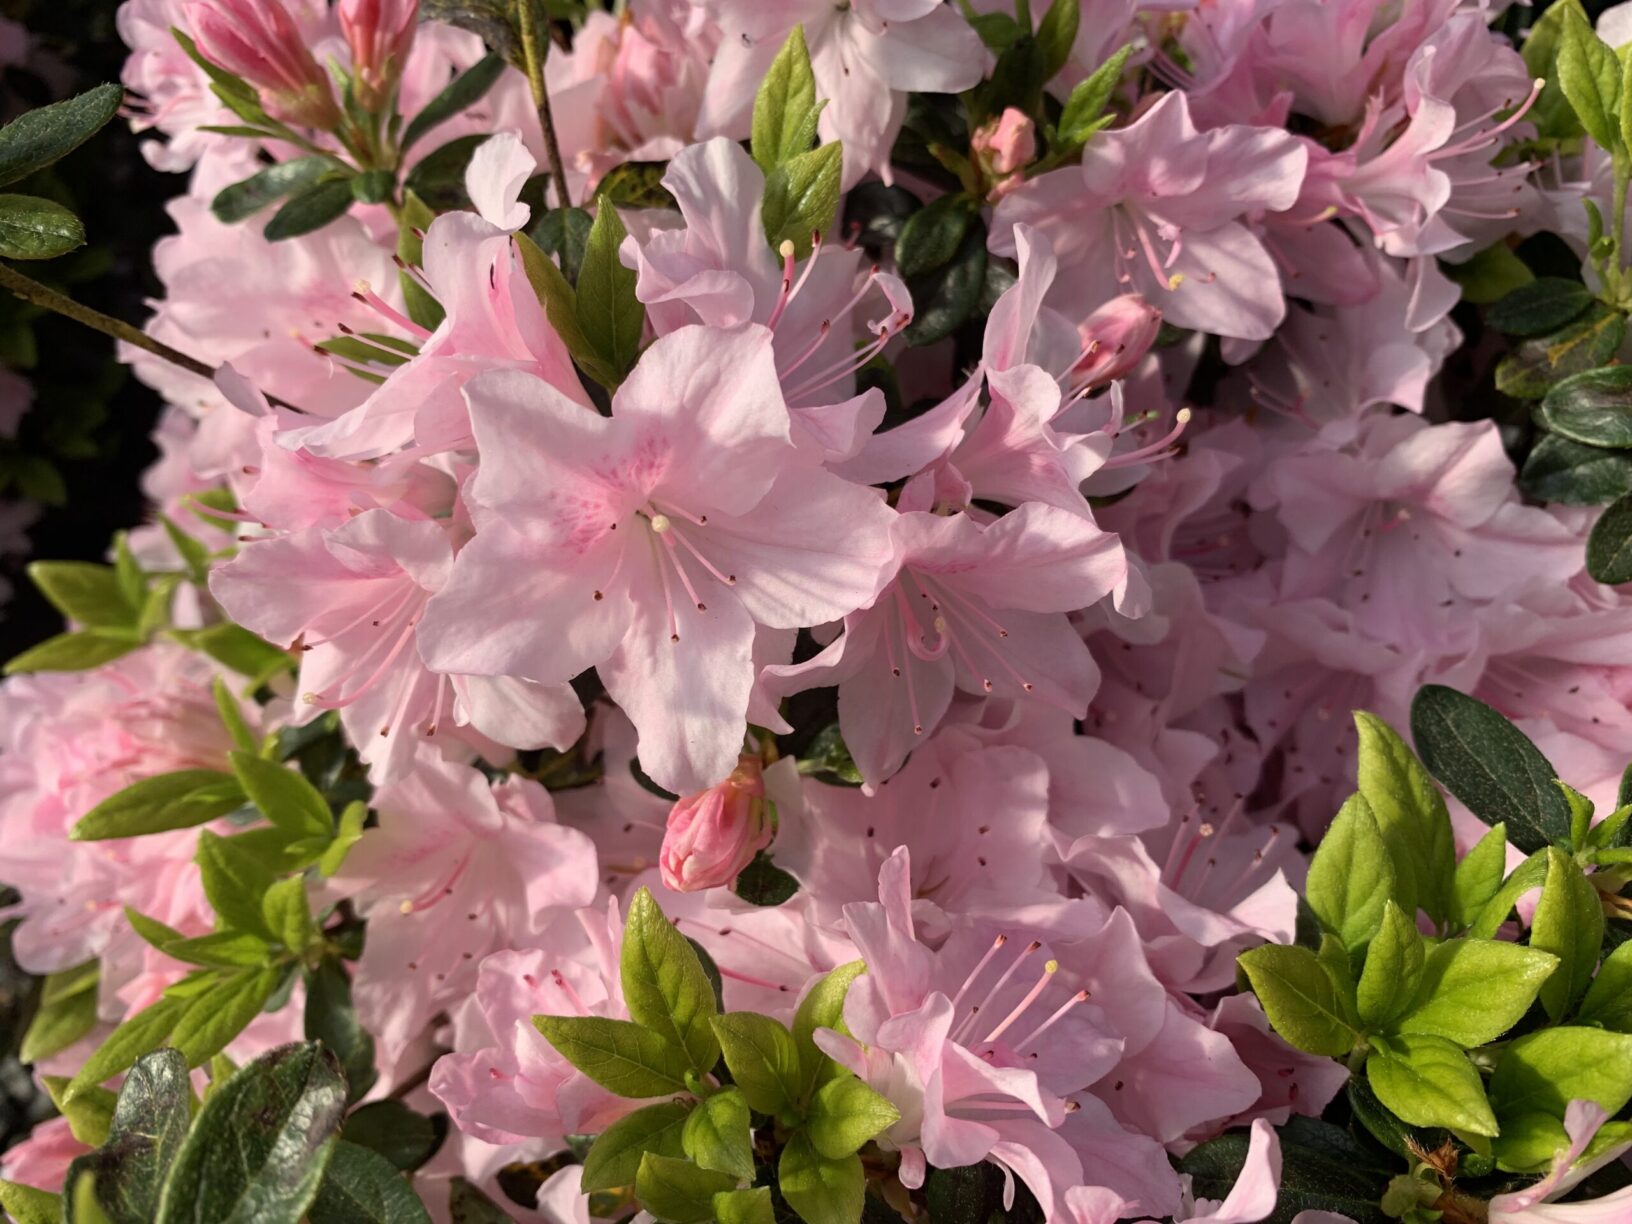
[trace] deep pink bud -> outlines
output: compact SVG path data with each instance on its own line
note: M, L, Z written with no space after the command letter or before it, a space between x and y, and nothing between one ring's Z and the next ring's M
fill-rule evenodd
M339 23L351 52L359 102L371 111L384 100L399 79L413 41L418 13L418 0L341 0L338 9Z
M262 105L272 117L295 125L327 130L336 126L341 118L329 76L312 54L295 22L279 0L192 0L185 11L200 53L212 63L244 79L259 91Z
M725 780L703 792L678 800L670 811L660 855L661 878L669 889L683 892L730 885L772 837L762 778L762 763L757 756L743 754L735 771Z
M1017 108L1009 107L996 119L978 128L972 139L972 151L981 167L994 184L989 197L994 201L1021 183L1022 179L1018 172L1036 158L1035 127L1033 121Z
M1162 319L1162 313L1138 294L1127 294L1115 298L1095 310L1078 328L1085 347L1072 372L1074 385L1097 385L1107 383L1130 372L1147 353L1157 336Z

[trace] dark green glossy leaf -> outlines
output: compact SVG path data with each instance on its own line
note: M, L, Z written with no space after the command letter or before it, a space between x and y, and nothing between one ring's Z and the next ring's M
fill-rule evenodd
M1289 1224L1299 1212L1309 1210L1341 1213L1359 1224L1388 1224L1388 1219L1377 1205L1391 1171L1374 1169L1374 1161L1343 1132L1322 1122L1302 1128L1309 1141L1298 1142L1303 1135L1289 1127L1282 1134L1282 1176L1275 1207L1262 1224ZM1250 1139L1247 1131L1232 1131L1192 1150L1179 1163L1181 1171L1190 1175L1195 1196L1221 1201L1228 1195L1244 1165Z
M1598 519L1589 535L1586 554L1588 571L1597 581L1612 585L1632 581L1632 495L1626 495L1612 503Z
M323 960L315 970L307 970L305 977L304 1033L308 1040L321 1042L338 1057L346 1078L349 1102L359 1100L377 1080L374 1039L359 1022L353 1003L349 977L339 961L330 957Z
M395 1166L377 1152L342 1139L336 1142L319 1190L308 1212L309 1224L429 1224L430 1216L407 1180Z
M1540 439L1527 457L1518 482L1523 492L1540 501L1566 505L1604 505L1632 491L1632 454L1584 444L1548 433Z
M443 1138L443 1132L434 1119L412 1109L398 1100L388 1098L366 1104L354 1110L347 1118L341 1130L341 1140L376 1152L398 1171L411 1172L421 1167L433 1157Z
M337 178L308 187L291 198L277 211L265 227L264 236L269 242L285 240L319 230L345 214L354 200L349 179Z
M1495 377L1497 389L1508 395L1522 399L1541 399L1555 385L1573 375L1603 366L1615 353L1625 336L1627 319L1619 312L1595 302L1579 319L1560 330L1524 339L1498 365Z
M1534 336L1554 331L1571 322L1584 312L1594 299L1590 291L1579 281L1553 277L1541 277L1522 285L1505 295L1485 312L1486 323L1498 330L1511 335Z
M1574 375L1550 389L1535 412L1537 423L1556 434L1584 444L1612 449L1632 449L1632 366L1611 366Z
M33 196L0 193L0 258L15 260L39 260L52 259L74 250L85 243L85 233L82 224L74 214L60 204Z
M982 295L987 263L985 226L977 218L968 228L956 252L948 262L934 272L909 284L916 315L903 334L909 344L916 346L932 344L949 335L972 315Z
M11 184L64 157L91 137L116 115L125 93L119 84L102 84L75 97L26 112L0 130L0 185Z
M213 199L211 209L217 219L229 224L244 220L276 201L315 184L320 177L334 169L334 163L329 158L313 155L271 165L247 178L222 189Z
M894 250L899 273L910 280L943 267L956 255L971 225L979 216L979 203L967 194L955 193L938 198L909 217L902 228Z
M760 852L739 875L732 889L741 899L758 906L777 906L783 904L796 894L799 886L796 878L776 866L770 857Z
M506 65L501 54L491 52L456 77L412 119L404 130L400 147L404 152L434 127L465 111L480 101L503 74Z

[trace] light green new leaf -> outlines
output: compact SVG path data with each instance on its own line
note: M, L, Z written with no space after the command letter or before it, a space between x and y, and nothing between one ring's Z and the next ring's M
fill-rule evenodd
M1593 1025L1621 1033L1632 1033L1632 941L1622 944L1604 959L1587 991L1576 1017L1580 1024Z
M802 26L795 26L768 70L758 90L753 110L750 147L755 162L768 174L777 166L807 151L815 140L818 118L823 105L817 99L816 85Z
M183 1054L191 1067L201 1066L222 1050L258 1016L281 982L285 971L278 966L244 968L223 974L211 988L190 1000L169 1036L167 1043Z
M865 1204L865 1178L860 1158L854 1155L835 1160L822 1157L805 1133L792 1136L783 1151L778 1168L778 1183L783 1197L806 1224L857 1224Z
M866 1143L899 1121L901 1115L894 1105L854 1075L844 1075L830 1080L819 1089L812 1101L806 1131L819 1154L825 1158L836 1160L856 1152Z
M1396 876L1389 851L1370 805L1363 794L1356 793L1344 804L1324 836L1311 862L1306 887L1307 901L1324 928L1338 936L1349 951L1354 952L1365 946L1381 926L1385 903L1396 894Z
M1558 1023L1587 988L1596 969L1606 921L1599 893L1569 856L1554 848L1549 848L1546 882L1532 922L1530 947L1556 955L1559 964L1540 989L1540 1000L1551 1020Z
M581 1188L584 1194L633 1185L644 1153L649 1152L678 1159L686 1155L681 1135L690 1111L687 1103L672 1101L643 1108L625 1116L608 1127L598 1136L584 1159Z
M775 167L767 177L762 208L762 220L767 238L773 249L779 249L784 240L792 243L797 258L805 258L811 253L813 233L826 233L836 218L841 189L842 149L839 142L832 142L791 158Z
M45 977L37 1009L23 1037L18 1057L25 1064L35 1063L72 1045L94 1029L98 1020L97 1005L100 976L100 962L94 959L72 968Z
M700 1101L685 1119L681 1135L683 1153L700 1167L751 1181L755 1175L750 1112L741 1092L735 1089L726 1089Z
M756 1187L749 1189L717 1192L713 1201L714 1219L720 1224L775 1224L775 1213L769 1187Z
M183 999L163 997L120 1024L85 1062L64 1090L64 1101L71 1101L81 1092L95 1087L132 1066L137 1059L164 1044L187 1005Z
M1499 823L1480 839L1457 864L1453 886L1452 919L1459 928L1473 925L1484 906L1499 892L1505 874L1506 826Z
M1090 76L1075 87L1065 103L1058 129L1061 140L1068 145L1083 144L1100 128L1109 124L1115 118L1104 113L1133 51L1133 44L1128 44L1118 50Z
M1379 933L1371 942L1357 987L1357 1006L1359 1017L1370 1030L1382 1029L1397 1017L1414 999L1422 976L1426 955L1424 943L1413 921L1392 901L1388 901Z
M1492 1137L1499 1131L1479 1074L1465 1053L1447 1040L1426 1036L1403 1036L1390 1039L1386 1048L1375 1049L1366 1060L1367 1079L1381 1103L1402 1120L1416 1126L1449 1128Z
M689 1066L685 1053L659 1035L630 1022L597 1017L534 1016L534 1025L565 1059L604 1088L620 1096L637 1099L654 1097L686 1091L684 1078Z
M257 934L271 940L277 937L266 921L262 909L262 898L277 878L271 869L235 838L222 837L208 830L200 832L196 855L204 891L220 923L231 929Z
M17 1224L60 1224L63 1219L63 1209L61 1196L13 1182L0 1181L0 1207Z
M1620 122L1621 68L1614 51L1603 42L1579 12L1566 16L1558 52L1557 63L1560 87L1586 132L1606 151L1614 152L1624 148Z
M1438 944L1427 954L1416 998L1394 1026L1397 1032L1442 1037L1468 1050L1498 1039L1524 1015L1558 962L1554 955L1515 944L1483 939L1455 939Z
M720 1046L709 1023L717 1013L713 989L693 948L668 920L647 888L642 887L630 903L620 961L620 978L632 1021L659 1035L682 1051L697 1075L707 1075L719 1060Z
M749 1105L759 1112L773 1115L799 1103L803 1085L798 1047L789 1031L774 1019L752 1012L731 1012L714 1018L713 1024L724 1058L734 1080Z
M70 835L76 842L130 837L198 826L238 809L247 799L234 776L214 770L196 769L160 774L139 780L99 803L76 824Z
M1594 1101L1613 1117L1632 1099L1632 1036L1595 1028L1565 1026L1541 1030L1514 1040L1503 1053L1490 1080L1489 1095L1499 1119L1538 1111L1562 1119L1568 1102L1578 1099Z
M1437 922L1445 921L1451 909L1456 852L1448 811L1436 784L1404 741L1386 722L1363 710L1354 713L1358 737L1358 789L1370 806L1398 877L1396 899L1408 917L1414 917L1413 902Z
M1348 1054L1358 1036L1346 1019L1332 981L1314 953L1305 947L1264 945L1242 954L1238 961L1275 1031L1290 1044L1308 1053L1337 1057Z
M728 1174L703 1169L690 1162L646 1152L643 1156L636 1175L636 1192L642 1206L653 1215L669 1224L704 1224L713 1219L713 1199L715 1194L735 1189L738 1181Z
M314 837L327 838L334 834L334 819L328 804L321 794L298 770L245 751L234 751L230 756L234 771L244 791L269 822L294 838Z
M842 1069L816 1046L813 1037L816 1030L822 1028L842 1030L844 1001L853 982L866 971L865 961L856 960L837 967L815 983L800 1003L794 1018L793 1034L800 1053L804 1087L802 1097L818 1086L823 1076Z
M140 607L130 600L114 566L83 562L33 562L27 568L27 574L41 592L64 617L84 627L99 628L129 628L135 625Z

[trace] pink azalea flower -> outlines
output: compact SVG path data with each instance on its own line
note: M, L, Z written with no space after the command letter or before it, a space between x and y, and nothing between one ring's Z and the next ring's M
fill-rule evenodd
M769 332L754 326L730 332L692 326L658 339L617 392L610 419L585 410L535 378L512 372L490 373L468 388L481 465L465 491L478 534L460 553L447 588L431 601L421 633L422 652L433 670L561 683L592 665L640 732L641 763L655 780L680 794L702 790L730 772L737 759L754 676L751 654L756 624L789 629L838 618L873 600L890 567L889 510L877 496L805 463L789 440L788 413L776 383Z
M597 891L596 850L587 837L556 822L548 791L536 783L516 777L492 789L478 770L422 753L408 777L380 789L373 799L380 825L365 832L330 883L337 894L351 897L369 921L368 938L354 978L359 1006L382 1046L383 1062L391 1066L437 1011L465 999L477 984L477 970L485 955L498 949L533 944L557 919L594 901Z
M1094 604L1114 590L1126 575L1126 560L1118 541L1083 516L1042 504L1030 503L986 526L963 514L948 517L919 512L900 515L893 528L901 569L870 607L846 617L844 633L808 663L767 669L773 688L789 693L824 684L839 684L839 724L863 775L874 787L895 772L910 751L940 723L956 690L1042 701L1081 718L1099 681L1093 659L1062 613Z
M817 96L827 101L818 126L823 140L844 142L844 187L851 187L871 168L890 181L889 151L904 119L907 92L955 93L974 86L981 78L987 55L976 33L956 10L938 0L864 0L839 8L823 0L785 0L771 5L752 0L705 0L722 33L699 119L699 135L746 136L758 85L795 25L803 28L816 81Z
M735 770L723 781L700 793L677 800L668 817L660 861L664 885L673 891L686 892L731 885L759 851L769 845L774 830L766 807L761 757L743 753Z
M1347 1069L1331 1058L1309 1055L1296 1049L1273 1032L1256 998L1250 995L1230 995L1220 999L1209 1019L1209 1026L1227 1036L1237 1054L1257 1078L1261 1087L1261 1097L1231 1123L1246 1122L1261 1118L1274 1125L1284 1125L1292 1115L1319 1116L1349 1081Z
M352 56L352 66L361 87L358 93L359 102L367 109L375 109L388 97L401 74L413 43L419 0L342 0L336 10L340 26Z
M75 1138L67 1118L57 1117L35 1124L24 1139L8 1149L0 1160L0 1175L7 1181L51 1193L59 1193L63 1190L69 1165L77 1158L92 1151L91 1147Z
M1296 202L1308 158L1300 142L1283 131L1239 125L1198 132L1191 121L1184 93L1167 93L1129 127L1100 132L1084 151L1082 168L1050 171L1003 198L995 214L990 246L998 254L1015 255L1015 225L1026 222L1047 233L1069 275L1058 287L1058 307L1081 318L1121 293L1138 291L1172 323L1242 340L1270 337L1285 311L1277 270L1262 244L1245 222L1258 213L1284 211Z
M591 1015L627 1020L617 961L624 928L614 901L603 911L583 909L575 917L581 932L563 928L552 940L552 951L502 951L482 960L473 995L454 1018L455 1052L440 1057L431 1073L430 1088L463 1132L499 1145L531 1138L545 1139L557 1149L568 1134L598 1133L643 1103L615 1096L578 1071L549 1044L531 1022L534 1014Z
M1602 1107L1588 1100L1571 1100L1565 1110L1564 1125L1569 1144L1557 1152L1548 1173L1539 1181L1524 1189L1497 1195L1489 1201L1489 1224L1611 1224L1624 1218L1632 1205L1632 1188L1623 1189L1597 1199L1564 1204L1553 1202L1598 1169L1620 1158L1627 1151L1628 1143L1612 1144L1589 1160L1581 1161L1586 1149L1608 1118Z
M541 685L506 677L432 674L421 660L417 641L428 601L447 585L455 554L447 529L436 520L411 520L377 508L334 527L312 527L278 538L252 542L212 573L211 591L237 621L273 641L302 651L300 690L311 715L339 708L343 723L377 784L404 778L413 766L417 741L455 734L455 726L468 726L513 748L569 747L584 729L578 700L566 685Z

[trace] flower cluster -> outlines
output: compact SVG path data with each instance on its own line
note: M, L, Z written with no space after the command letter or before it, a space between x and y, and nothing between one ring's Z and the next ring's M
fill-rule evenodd
M210 1070L208 1113L325 1043L349 1121L296 1211L321 1224L335 1178L377 1177L416 1201L574 1224L643 1210L659 1221L1041 1220L1060 1224L1620 1220L1631 1070L1590 1079L1502 1053L1528 1007L1551 1026L1510 1046L1632 1065L1626 766L1632 746L1632 502L1587 512L1632 490L1632 381L1616 372L1632 297L1622 286L1632 101L1582 82L1619 76L1617 10L1595 35L1574 0L1521 20L1456 0L1183 3L663 0L423 6L398 0L124 0L129 112L155 165L186 174L154 261L164 291L129 362L168 403L146 485L155 513L100 565L37 565L70 630L16 659L0 695L0 878L19 889L14 954L47 985L28 1045L66 1116L4 1159L4 1176L49 1193L125 1194L109 1125L165 1066ZM1462 951L1524 997L1498 1024L1438 1022ZM445 1113L446 1140L381 1146L415 1181L361 1158L364 1113L407 1134ZM1441 374L1455 362L1493 364L1503 406L1449 402ZM156 1201L166 1215L213 1131L200 1122ZM273 1050L238 1079L222 1060Z

